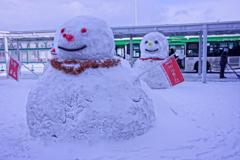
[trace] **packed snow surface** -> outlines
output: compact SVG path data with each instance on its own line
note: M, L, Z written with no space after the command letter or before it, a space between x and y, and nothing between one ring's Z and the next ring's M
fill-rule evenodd
M10 79L6 80L0 79L0 86L0 160L51 160L55 159L60 160L135 160L210 160L240 160L240 154L240 82L210 82L206 84L199 82L185 82L173 88L165 90L153 90L146 88L146 93L151 97L156 108L156 125L147 133L130 140L114 142L110 141L93 141L86 143L73 142L69 143L44 141L44 142L30 136L26 118L26 110L27 96L31 88L36 85L37 80L20 80L18 83ZM118 97L118 93L114 96Z

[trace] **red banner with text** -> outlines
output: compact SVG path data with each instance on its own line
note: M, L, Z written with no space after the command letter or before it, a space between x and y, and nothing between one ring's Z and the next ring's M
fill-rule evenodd
M18 81L19 80L19 76L20 64L19 62L10 56L9 58L8 69L8 76L9 76Z
M180 69L175 58L175 57L171 56L173 57L169 57L166 61L162 63L162 67L167 77L169 82L172 85L170 86L174 86L184 81L184 78Z

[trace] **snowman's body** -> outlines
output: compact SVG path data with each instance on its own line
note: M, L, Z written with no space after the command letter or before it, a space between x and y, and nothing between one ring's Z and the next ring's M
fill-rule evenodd
M161 65L162 61L168 57L168 43L166 37L160 33L156 32L152 32L144 36L142 40L140 45L141 53L141 58L137 60L134 66L135 70L136 73L139 74L139 78L147 83L150 88L155 89L161 89L167 88L171 87L166 76L162 68L161 69Z
M170 85L166 76L166 75L160 65L161 62L160 61L152 60L154 61L148 60L146 61L138 60L135 65L135 71L138 75L136 76L142 80L152 89L165 89L170 87Z
M119 64L109 67L88 68L79 74L66 74L65 70L57 69L51 65L47 69L36 85L31 91L28 98L27 109L27 120L31 135L35 137L64 139L85 139L89 140L101 137L101 138L118 140L131 138L146 133L152 127L155 117L152 101L146 95L138 82L133 83L134 78L131 73L130 69L125 67L120 62ZM86 17L77 17L81 23L85 28L84 30L86 43L81 42L78 48L83 48L82 50L71 52L66 51L77 48L68 44L60 37L54 47L58 47L57 55L59 59L64 60L74 57L74 59L82 60L82 59L102 61L105 59L113 58L113 37L110 29L99 20ZM90 47L92 45L98 48L98 44L102 46L109 45L104 48L99 47L100 55L90 49L86 52L84 46ZM90 41L92 37L87 37L86 28L88 32L94 31L94 26L98 26L95 39ZM73 42L69 32L69 36L65 36L70 44ZM100 42L98 41L99 37L105 38ZM90 52L90 56L84 55ZM65 48L63 52L60 48ZM64 29L61 29L61 35ZM64 30L66 33L67 27ZM73 64L77 67L78 64ZM97 25L101 23L100 27ZM72 64L65 64L71 66ZM71 28L71 26L65 25Z

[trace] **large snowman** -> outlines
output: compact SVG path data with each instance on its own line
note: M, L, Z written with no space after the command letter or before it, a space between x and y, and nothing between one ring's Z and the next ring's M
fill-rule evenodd
M138 74L138 78L139 78L147 83L150 88L155 89L160 89L169 88L170 86L162 68L160 66L161 62L168 57L168 42L165 36L162 34L158 32L153 32L146 34L143 38L140 44L141 56L137 61L134 66L136 74L137 72Z
M129 68L122 64L120 60L114 58L114 43L113 34L111 30L104 21L91 17L81 16L73 19L64 24L57 30L54 42L55 46L55 55L47 69L36 85L29 93L27 105L27 122L32 136L46 139L73 140L77 139L82 140L93 140L97 138L115 140L126 140L146 133L153 125L155 118L154 108L152 102L141 88L140 83L137 82L133 83L134 79Z

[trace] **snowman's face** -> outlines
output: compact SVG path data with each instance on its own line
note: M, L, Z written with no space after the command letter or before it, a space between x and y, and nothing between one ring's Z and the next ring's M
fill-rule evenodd
M160 33L156 32L152 32L144 36L142 40L140 45L141 53L141 57L144 58L160 58L165 59L168 55L168 43L166 37Z
M56 33L54 47L56 48L56 52L59 58L66 59L80 59L78 60L101 59L112 58L114 54L114 43L113 34L110 28L101 20L94 18L82 16L81 17L77 17L64 24Z

